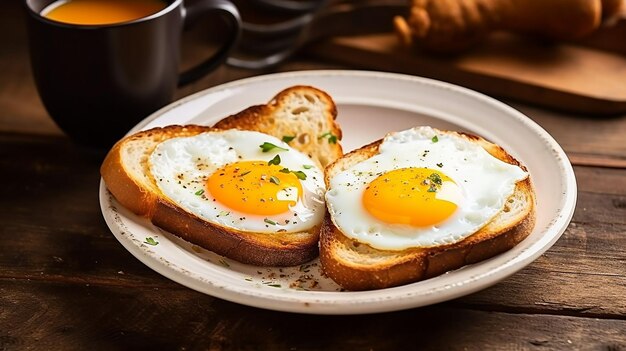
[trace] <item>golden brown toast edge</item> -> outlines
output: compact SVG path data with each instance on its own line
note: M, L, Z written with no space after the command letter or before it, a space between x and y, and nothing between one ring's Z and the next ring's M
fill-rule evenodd
M318 256L318 235L321 225L314 227L303 233L273 233L269 235L265 233L246 232L224 227L204 220L163 198L158 198L152 220L153 224L192 243L221 255L243 263L261 266L295 266L309 261Z
M108 189L114 196L120 204L134 213L141 216L150 217L156 203L156 194L147 189L135 179L131 175L127 170L122 161L122 150L128 143L140 139L156 140L154 147L161 141L174 137L195 135L206 131L215 130L210 127L195 125L171 125L164 127L158 127L143 131L137 132L118 141L107 154L100 167L100 173Z

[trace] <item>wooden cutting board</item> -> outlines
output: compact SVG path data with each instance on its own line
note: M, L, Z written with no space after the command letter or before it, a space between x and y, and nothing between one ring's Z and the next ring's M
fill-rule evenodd
M582 42L550 44L505 33L494 33L488 40L472 50L453 57L435 56L402 47L393 33L362 36L337 37L317 42L308 47L308 52L318 57L334 60L360 68L411 74L446 81L467 87L495 97L526 102L569 112L603 115L626 114L626 20L617 25Z

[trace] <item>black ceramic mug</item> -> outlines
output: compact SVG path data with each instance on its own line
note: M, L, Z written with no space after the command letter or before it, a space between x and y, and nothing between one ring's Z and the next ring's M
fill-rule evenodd
M31 63L38 93L49 114L64 132L79 143L95 146L110 146L138 122L161 107L171 102L177 85L188 83L205 75L223 63L239 38L241 22L237 9L231 2L224 0L201 0L185 7L182 0L168 0L164 9L152 15L127 22L103 25L80 25L63 23L47 19L40 12L56 0L26 0ZM205 61L185 72L178 72L182 29L185 24L210 13L220 13L209 18L221 18L228 27L228 33L221 48Z

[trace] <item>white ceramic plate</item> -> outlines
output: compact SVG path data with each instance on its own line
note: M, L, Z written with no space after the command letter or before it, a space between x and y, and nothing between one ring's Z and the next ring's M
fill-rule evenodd
M577 191L572 167L562 149L548 133L528 118L510 107L476 92L446 83L404 75L358 71L304 71L262 76L232 82L200 92L165 107L137 125L129 133L158 126L193 123L211 125L221 118L251 105L265 103L280 90L293 85L312 85L328 92L337 102L340 122L344 134L343 147L348 151L382 137L386 132L424 125L447 129L469 131L501 145L527 166L535 185L538 206L536 227L529 237L509 251L487 260L424 281L393 288L360 292L341 291L333 282L321 276L317 260L307 265L282 269L248 266L219 256L188 243L155 227L148 221L132 214L117 203L101 181L100 190L101 209L111 231L127 250L145 264L161 274L185 286L216 297L246 305L275 310L321 314L356 314L399 310L436 303L471 293L491 285L521 269L545 252L563 233L573 214ZM147 236L155 239L159 245L152 246L145 243Z

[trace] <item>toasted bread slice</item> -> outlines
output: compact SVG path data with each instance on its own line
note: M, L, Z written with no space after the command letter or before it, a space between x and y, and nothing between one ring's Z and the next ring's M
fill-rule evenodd
M259 131L281 139L285 136L295 136L289 144L295 149L307 154L321 167L341 156L342 152L340 143L341 131L335 122L336 107L332 99L324 92L309 86L295 86L278 93L268 104L250 107L217 123L214 127L193 125L156 128L136 133L121 140L110 150L101 167L101 174L108 189L121 204L136 214L147 217L156 225L184 239L209 250L244 263L271 266L287 266L300 264L315 258L318 253L318 241L321 224L304 232L289 232L271 234L240 231L220 226L200 218L181 207L162 193L151 174L149 160L151 154L158 144L170 138L191 136L206 132L228 129ZM332 144L328 139L329 134L337 137Z
M309 86L293 86L282 91L273 98L268 104L252 106L215 124L214 128L252 130L275 136L280 139L287 136L295 138L288 145L306 154L323 168L343 155L340 143L342 132L335 120L337 113L336 106L331 98L327 93Z
M320 262L325 273L344 288L350 290L365 290L385 288L401 285L433 277L454 269L492 257L511 248L528 236L534 227L535 217L535 199L530 177L516 184L515 190L506 203L506 207L483 228L461 241L453 244L426 248L412 248L398 251L380 250L347 237L335 226L328 212L323 223L320 241ZM379 140L347 154L326 168L326 183L328 188L330 179L335 175L362 161L371 157L377 153L382 140ZM478 144L495 157L505 162L525 168L501 147L474 135L460 133L459 135Z

